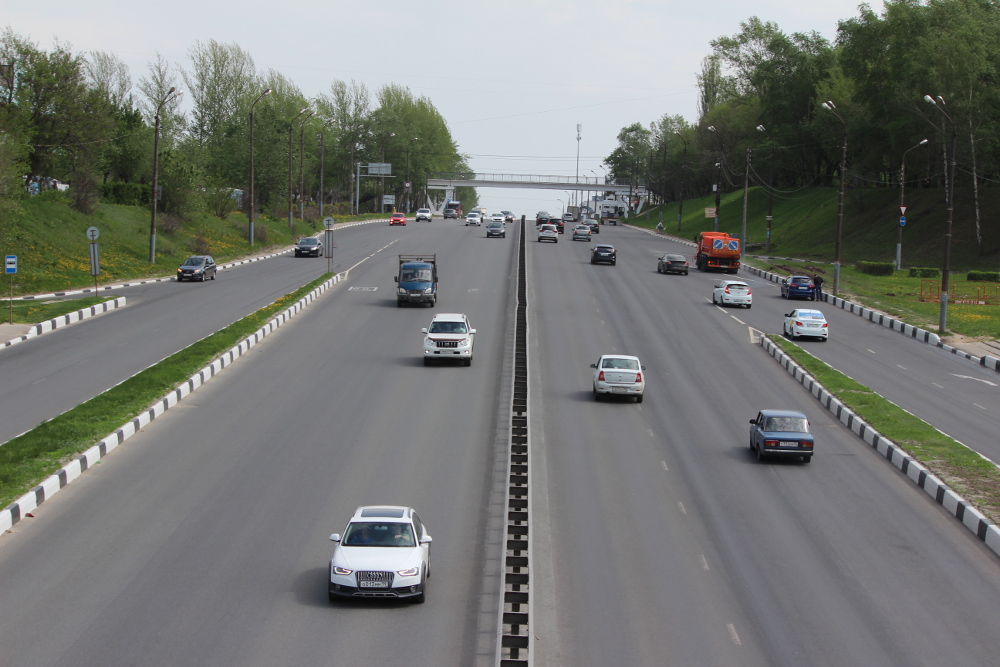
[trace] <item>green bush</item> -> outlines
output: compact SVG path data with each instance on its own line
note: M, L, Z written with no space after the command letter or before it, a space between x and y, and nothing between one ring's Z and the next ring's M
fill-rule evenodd
M922 278L936 278L940 277L940 269L925 267L911 267L909 270L909 277Z
M895 268L894 262L876 262L858 261L855 267L862 273L879 276L889 276L893 275Z
M967 281L997 282L1000 282L1000 272L994 271L970 271L967 276Z
M100 184L100 197L102 202L112 204L132 206L142 206L150 204L151 188L147 185L135 183L112 182Z

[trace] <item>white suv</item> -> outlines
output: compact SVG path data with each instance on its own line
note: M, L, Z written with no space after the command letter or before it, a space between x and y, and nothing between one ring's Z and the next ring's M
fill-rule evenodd
M425 335L423 347L423 358L425 367L433 360L459 359L467 366L472 365L475 329L471 325L466 315L457 313L439 313L433 317L429 327L421 329Z
M432 221L432 211L428 208L421 208L416 211L415 220L419 222L420 220Z
M429 551L432 540L413 508L400 506L363 506L357 508L343 534L333 534L329 538L337 544L329 565L329 598L331 602L343 597L409 598L418 603L424 602L429 568Z

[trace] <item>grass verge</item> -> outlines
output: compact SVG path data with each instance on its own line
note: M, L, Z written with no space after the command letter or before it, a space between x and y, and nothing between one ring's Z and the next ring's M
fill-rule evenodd
M332 276L328 273L234 323L172 355L101 394L9 441L0 446L0 507L5 507L101 439L140 414L195 373L264 325L276 314L289 307Z
M99 297L86 297L75 299L69 299L38 301L14 301L12 311L13 323L24 324L36 324L105 302L114 300L104 296ZM7 307L3 309L3 322L9 323L11 314L10 303L8 299Z
M975 506L994 523L1000 523L1000 469L974 451L942 433L922 420L813 356L797 345L777 335L768 335L769 339L819 382L829 392L882 435L890 439Z

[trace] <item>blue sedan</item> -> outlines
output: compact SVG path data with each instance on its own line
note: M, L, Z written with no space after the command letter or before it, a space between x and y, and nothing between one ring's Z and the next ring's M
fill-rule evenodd
M813 454L814 442L813 436L809 431L809 423L807 417L801 412L786 410L767 409L759 411L756 419L750 420L750 449L755 452L758 461L770 456L800 456L805 463L810 462Z

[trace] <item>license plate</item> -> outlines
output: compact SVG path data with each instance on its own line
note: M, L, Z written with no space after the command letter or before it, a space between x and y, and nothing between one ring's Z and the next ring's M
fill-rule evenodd
M793 442L780 442L779 445L781 447L798 447L800 443L796 442L792 441Z
M614 393L626 393L627 389L624 387L620 387L616 386L611 388L611 392Z
M365 580L359 582L359 587L364 588L385 588L385 583L381 581L363 581Z

